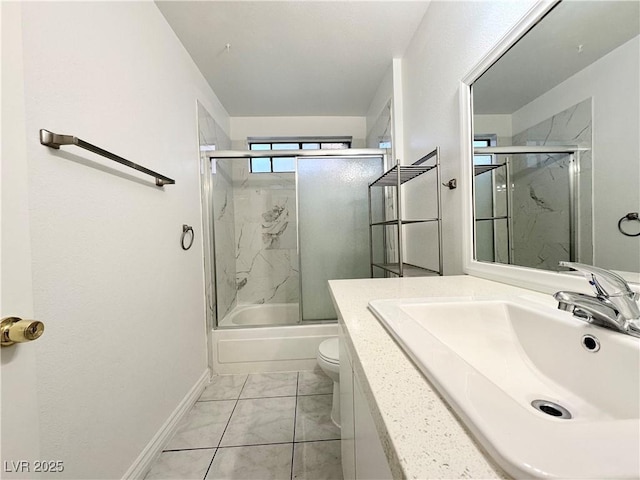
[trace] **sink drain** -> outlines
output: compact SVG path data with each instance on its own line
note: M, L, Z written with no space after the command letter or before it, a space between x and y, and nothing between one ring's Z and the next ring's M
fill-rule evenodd
M544 400L535 400L530 403L534 408L548 415L561 419L571 419L572 417L571 413L565 408L560 405L550 401Z
M600 349L600 343L596 336L590 335L584 335L582 338L582 344L585 349L590 352L598 352Z

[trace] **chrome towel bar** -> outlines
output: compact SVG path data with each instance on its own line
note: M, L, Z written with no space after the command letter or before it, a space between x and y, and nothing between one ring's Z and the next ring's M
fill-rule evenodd
M90 151L102 156L151 176L155 178L155 184L161 188L166 184L175 184L175 180L160 174L128 160L89 143L71 135L62 135L54 133L44 129L40 129L40 143L51 148L58 149L63 145L75 145L79 147Z

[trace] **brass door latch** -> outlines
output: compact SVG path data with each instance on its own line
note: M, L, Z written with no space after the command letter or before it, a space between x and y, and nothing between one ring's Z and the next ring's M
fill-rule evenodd
M38 339L44 333L44 325L42 322L34 320L23 320L17 317L5 317L0 323L0 345L3 347L12 345L15 343L23 343Z

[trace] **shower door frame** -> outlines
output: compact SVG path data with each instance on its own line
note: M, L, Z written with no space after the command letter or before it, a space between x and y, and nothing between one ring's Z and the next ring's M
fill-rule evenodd
M331 157L367 158L380 157L383 169L387 161L388 151L384 149L364 148L352 149L327 149L321 150L317 149L293 150L225 150L213 151L209 157L209 162L225 159L244 159L278 157L288 157L296 159L296 169L293 173L296 177L296 236L298 261L300 257L298 215L297 168L297 159L301 157L312 157L316 158ZM205 278L212 278L214 306L212 313L207 307L207 318L214 317L210 319L214 329L219 329L218 293L215 239L215 221L203 218L203 224L210 228L210 244L204 248L210 248L213 254L210 262L205 262ZM213 212L213 191L209 177L206 194L206 202ZM296 325L302 325L302 305L301 284L302 278L301 271L299 271L300 292L299 305L299 317ZM334 323L335 319L307 321L303 324ZM267 326L252 325L237 327L223 327L224 329L243 328L263 328ZM203 210L204 215L209 213ZM209 169L209 176L211 175L211 169Z

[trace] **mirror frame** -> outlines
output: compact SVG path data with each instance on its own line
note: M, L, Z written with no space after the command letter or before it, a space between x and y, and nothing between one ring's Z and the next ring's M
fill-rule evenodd
M459 88L461 169L463 199L463 270L466 274L551 294L559 290L568 289L580 292L591 293L591 289L581 275L502 264L476 261L474 256L473 180L472 161L473 155L471 138L473 134L472 96L471 85L554 7L562 0L542 0L533 6L471 70L461 81ZM640 291L640 284L630 283L633 290Z

